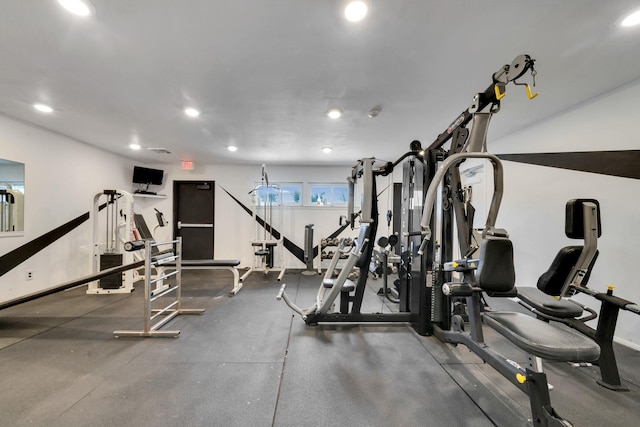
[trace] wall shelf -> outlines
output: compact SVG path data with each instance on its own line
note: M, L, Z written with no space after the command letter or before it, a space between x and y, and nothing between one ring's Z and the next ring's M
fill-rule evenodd
M161 194L149 194L137 193L133 193L134 198L135 197L144 198L167 198L167 195Z

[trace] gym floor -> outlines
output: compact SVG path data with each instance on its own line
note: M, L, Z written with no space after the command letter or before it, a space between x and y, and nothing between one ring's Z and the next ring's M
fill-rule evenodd
M455 347L441 343L436 338L417 336L407 324L343 325L308 326L281 301L274 300L281 284L276 281L277 273L250 275L239 294L230 299L231 277L227 271L185 270L183 274L183 308L206 308L202 315L181 315L162 329L181 331L179 338L113 338L113 330L142 328L143 291L127 295L87 295L83 286L0 311L0 426L324 426L335 425L366 426L525 426L530 415L528 397L463 346ZM557 412L577 426L637 426L640 415L640 353L616 345L620 372L630 392L613 392L596 385L597 367L573 367L565 363L544 363L552 386L551 401ZM284 276L288 294L305 308L313 302L321 276L305 276L294 270ZM516 362L525 364L526 356L486 327L486 343ZM363 311L392 310L375 294L382 282L370 280ZM522 311L513 301L499 301L499 307Z

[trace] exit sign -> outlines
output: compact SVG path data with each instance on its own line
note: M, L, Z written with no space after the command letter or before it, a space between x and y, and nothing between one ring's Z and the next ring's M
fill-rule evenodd
M194 169L193 161L182 161L181 167L183 171L184 170L190 171Z

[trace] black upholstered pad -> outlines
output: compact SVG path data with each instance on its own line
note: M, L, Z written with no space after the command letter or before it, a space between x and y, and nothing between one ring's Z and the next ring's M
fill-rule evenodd
M536 288L530 287L518 288L518 297L537 310L544 314L558 318L576 318L582 315L583 311L580 306L568 300L564 299L558 300L540 291Z
M537 285L538 289L549 295L559 295L566 280L579 258L584 246L568 246L560 249L548 270L540 276Z
M482 240L480 250L479 262L476 274L476 284L484 290L488 292L508 292L513 288L515 281L515 271L513 261L513 246L511 241L506 238L491 236L487 236Z
M207 259L203 260L182 260L180 264L184 267L235 267L240 264L240 260L214 260Z
M600 352L599 346L592 340L582 335L572 331L559 328L525 314L512 312L486 312L484 316L485 323L500 333L521 349L528 353L548 360L559 361L593 361L598 359Z

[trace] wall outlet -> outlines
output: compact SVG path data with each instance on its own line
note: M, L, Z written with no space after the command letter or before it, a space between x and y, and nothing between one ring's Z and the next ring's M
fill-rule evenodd
M31 271L27 271L25 275L25 279L28 280L32 280L33 278L33 272Z

